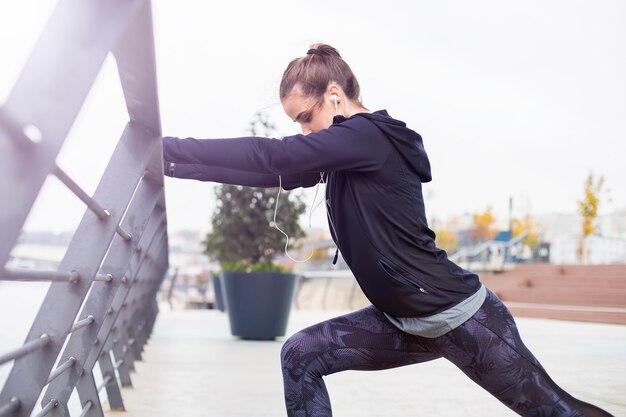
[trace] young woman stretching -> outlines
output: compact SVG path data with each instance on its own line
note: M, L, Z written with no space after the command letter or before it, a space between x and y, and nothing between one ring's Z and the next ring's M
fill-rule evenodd
M288 116L302 126L302 135L287 136L281 140L259 137L202 140L165 137L163 144L166 175L257 187L281 187L285 189L314 186L322 180L326 185L326 198L329 226L334 241L372 306L304 329L287 340L281 353L287 414L293 417L332 416L331 406L322 376L345 370L379 370L445 358L516 413L523 416L611 416L607 412L574 398L557 386L521 340L512 317L505 305L470 272L449 261L445 252L434 245L435 235L427 226L421 184L431 180L430 165L420 136L384 110L370 112L360 101L359 85L352 71L334 48L316 43L303 57L293 60L284 72L280 87L280 100Z

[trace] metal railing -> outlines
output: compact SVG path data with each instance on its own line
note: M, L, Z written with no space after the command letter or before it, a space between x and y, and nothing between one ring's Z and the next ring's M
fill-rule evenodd
M124 409L117 374L123 386L131 384L129 373L149 336L158 311L156 293L168 269L168 248L164 197L163 193L161 133L158 105L151 6L149 0L60 0L6 102L0 109L0 195L3 199L0 215L0 280L51 282L50 286L23 345L9 352L0 352L0 366L13 365L0 394L0 416L31 416L40 397L41 409L36 415L69 416L68 401L75 389L80 400L82 416L103 416L99 391L105 389L112 409ZM109 52L115 57L130 119L92 196L87 193L56 164L56 158ZM88 207L57 270L24 270L7 268L7 261L44 182L49 175L55 176ZM102 375L102 383L97 387L93 372L97 361Z
M501 272L507 269L507 266L513 262L513 256L512 249L520 247L528 234L529 233L525 231L507 241L487 241L474 248L464 248L450 255L449 259L454 262L467 269L479 271L488 271ZM494 254L494 250L499 253Z

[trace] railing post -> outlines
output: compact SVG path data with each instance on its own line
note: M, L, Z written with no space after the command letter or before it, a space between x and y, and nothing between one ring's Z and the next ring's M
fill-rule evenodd
M104 417L97 387L91 370L83 373L79 378L77 382L76 388L83 410L80 417Z
M124 406L119 386L117 382L114 365L111 360L109 352L105 350L102 354L98 362L104 381L104 386L106 390L108 399L112 410L124 411Z
M132 368L134 359L141 359L137 354L137 349L141 349L145 340L141 335L133 343L129 343L129 330L134 334L140 334L137 332L138 324L138 313L142 312L146 306L144 300L148 300L152 297L156 297L156 291L159 286L149 285L147 281L142 279L137 279L134 283L129 295L124 302L125 306L116 319L116 324L109 335L105 349L112 349L114 353L116 362L121 362L121 367L120 376L122 380L122 386L130 385L130 376L128 371ZM165 268L156 269L157 264L149 259L142 264L141 272L146 275L165 273ZM164 241L160 241L157 245L152 245L149 249L149 253L160 249L156 259L162 259ZM142 270L145 265L148 271ZM126 352L123 351L126 346Z
M138 244L161 192L159 188L149 180L144 179L140 184L128 209L126 219L122 225L130 231L133 237L129 242L120 236L116 236L113 243L101 268L101 272L109 275L114 278L109 282L99 282L94 284L79 316L84 316L88 314L93 317L95 322L81 332L73 332L62 354L62 358L75 357L80 366L84 366L86 358L89 352L84 349L85 345L93 344L112 304L114 297L127 279L124 274L128 267L132 257L136 253L135 248ZM80 372L74 371L65 374L56 381L50 384L42 401L45 404L49 399L54 398L62 402L68 402L70 394L65 387L75 385Z

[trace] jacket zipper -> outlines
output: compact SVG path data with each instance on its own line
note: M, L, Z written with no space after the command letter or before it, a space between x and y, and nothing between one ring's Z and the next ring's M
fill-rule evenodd
M337 235L336 229L335 229L331 214L330 213L330 205L328 199L326 200L327 206L327 215L332 228L334 233L335 237L338 238ZM338 247L336 244L336 251L333 260L332 264L335 265L338 259Z
M392 263L385 258L380 256L379 262L388 275L390 275L393 279L397 279L405 284L413 287L418 289L421 293L426 294L430 292L427 290L418 283L410 280L405 277L402 273L398 271L394 268Z
M328 198L326 198L327 214L330 223L334 233L336 239L338 239L338 237L331 214L330 207L330 203ZM338 258L338 247L336 244L336 250L332 263L334 265L336 265ZM329 173L326 173L326 187L328 190L329 184L329 177L330 177Z

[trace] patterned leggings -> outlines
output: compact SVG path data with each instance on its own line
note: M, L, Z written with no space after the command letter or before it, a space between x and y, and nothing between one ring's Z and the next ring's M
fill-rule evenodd
M440 337L431 339L407 334L394 327L379 310L372 306L309 327L294 335L285 342L281 354L287 411L289 417L332 417L331 406L322 376L346 370L380 370L423 362L443 357L450 361L474 381L519 415L548 417L559 416L611 416L610 414L590 404L577 400L557 386L521 340L513 318L507 308L489 289L485 302L473 316L458 328Z

